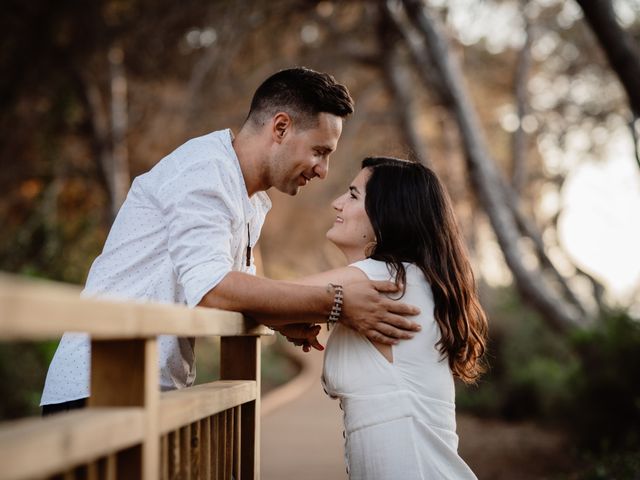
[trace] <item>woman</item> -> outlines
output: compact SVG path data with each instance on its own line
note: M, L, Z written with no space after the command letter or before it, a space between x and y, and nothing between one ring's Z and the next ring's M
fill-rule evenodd
M330 396L338 398L344 413L345 435L345 455L351 480L465 479L476 477L457 453L458 438L455 431L454 376L470 384L484 371L481 360L484 353L487 328L486 318L479 303L470 266L447 194L434 173L420 164L386 157L365 158L362 168L347 191L332 204L338 215L326 237L344 252L351 266L307 278L304 283L347 283L362 280L394 280L402 286L402 301L419 307L422 313L414 318L423 328L412 338L392 346L370 342L367 338L339 324L332 329L325 353L323 379L325 390Z

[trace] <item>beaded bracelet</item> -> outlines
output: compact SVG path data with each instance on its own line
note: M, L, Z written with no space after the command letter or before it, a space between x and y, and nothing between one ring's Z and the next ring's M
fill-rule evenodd
M327 330L330 330L339 320L341 315L343 302L343 289L342 285L329 283L327 287L327 291L331 291L328 289L333 289L334 293L334 302L330 313L327 322Z

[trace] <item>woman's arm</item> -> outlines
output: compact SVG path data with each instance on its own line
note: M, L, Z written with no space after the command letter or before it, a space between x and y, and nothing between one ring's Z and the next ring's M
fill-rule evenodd
M368 277L359 268L347 266L311 275L288 281L291 284L307 286L320 286L326 288L329 283L338 284L343 286L364 281L368 281ZM259 317L260 321L265 324L273 327L279 325L293 323L297 323L301 321L300 317L295 315L269 314L264 314ZM347 320L346 324L350 324L349 320Z
M229 272L218 285L204 295L198 306L239 311L254 318L259 322L272 326L276 326L291 323L311 323L326 322L333 303L334 294L333 289L326 287L329 280L336 283L343 282L344 290L344 301L340 321L374 341L392 344L400 339L413 338L413 331L419 331L421 326L405 317L419 314L418 308L388 299L384 294L397 292L397 286L391 282L368 281L364 273L353 267L346 267L301 279L298 283L277 281L258 277L240 272Z
M356 282L366 281L368 278L364 272L356 267L348 266L308 276L292 281L292 283L303 285L326 285L329 283L335 283L343 285ZM393 355L391 345L384 344L369 338L372 343L389 362L393 363ZM305 346L304 340L308 341L310 345L319 350L323 349L317 341L317 331L312 338L304 336L300 338L293 336L289 340L296 344L295 340L302 340L301 344L306 351L309 351L309 346ZM346 322L341 322L357 331L359 329L353 327Z

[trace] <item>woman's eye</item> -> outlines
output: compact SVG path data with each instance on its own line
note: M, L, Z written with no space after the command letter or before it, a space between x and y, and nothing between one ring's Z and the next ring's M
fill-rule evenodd
M350 193L350 197L353 199L357 199L356 195L352 193Z

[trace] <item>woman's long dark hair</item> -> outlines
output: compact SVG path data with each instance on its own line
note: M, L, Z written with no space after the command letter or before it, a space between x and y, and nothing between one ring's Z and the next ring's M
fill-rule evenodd
M452 373L466 383L472 383L485 369L481 359L484 353L487 333L487 320L478 298L474 277L447 192L433 171L421 164L387 157L368 157L362 163L362 167L370 170L371 174L366 186L365 209L376 236L376 245L369 253L370 258L386 262L395 272L396 280L404 284L406 279L406 271L402 262L414 263L421 269L432 289L435 306L434 315L442 335L436 346L443 356L447 357Z

